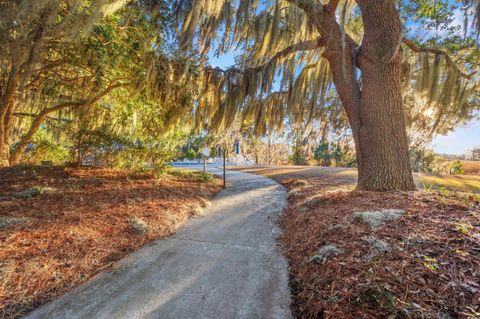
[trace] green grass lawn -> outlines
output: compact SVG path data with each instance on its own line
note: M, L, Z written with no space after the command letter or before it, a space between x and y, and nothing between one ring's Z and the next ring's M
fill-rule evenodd
M430 186L434 189L444 188L459 191L471 192L480 193L480 176L468 175L435 175L416 173L415 176L416 181L420 184L420 187L429 188Z

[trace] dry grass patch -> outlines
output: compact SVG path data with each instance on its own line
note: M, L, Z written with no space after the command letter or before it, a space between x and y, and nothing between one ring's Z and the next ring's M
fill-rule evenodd
M480 161L462 161L462 168L465 172L465 174L470 175L480 175Z

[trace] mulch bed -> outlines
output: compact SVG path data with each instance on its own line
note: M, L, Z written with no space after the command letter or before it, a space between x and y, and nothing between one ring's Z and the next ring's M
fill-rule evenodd
M109 169L45 167L0 168L0 218L4 220L16 219L17 223L0 226L0 318L16 318L72 289L108 267L126 255L152 241L172 234L178 226L194 215L220 190L220 181L202 182L196 178L176 176L166 174L158 178L148 174L132 174L127 172ZM12 194L35 186L50 187L55 191L29 198L14 198ZM132 220L140 220L148 225L148 231L140 234L132 224Z
M480 204L478 195L428 192L391 192L383 193L355 191L353 186L318 178L309 178L304 174L274 174L267 172L290 190L297 190L289 200L289 207L281 218L280 223L284 231L281 244L289 261L294 314L300 318L480 318ZM372 228L353 217L353 213L380 209L401 209L405 211L402 217L376 228ZM322 265L309 260L326 244L332 244L344 250L343 254L332 258ZM367 238L372 236L387 242L392 251L373 257ZM306 186L297 186L299 179L307 180Z

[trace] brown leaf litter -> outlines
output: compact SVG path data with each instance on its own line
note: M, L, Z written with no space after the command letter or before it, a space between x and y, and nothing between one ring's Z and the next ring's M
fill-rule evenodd
M0 222L0 255L0 318L16 318L72 289L113 264L126 255L152 241L172 234L176 228L198 212L220 189L220 181L203 182L191 177L164 175L159 179L150 174L136 174L110 169L45 167L0 168ZM48 192L20 198L13 195L33 187L46 188Z

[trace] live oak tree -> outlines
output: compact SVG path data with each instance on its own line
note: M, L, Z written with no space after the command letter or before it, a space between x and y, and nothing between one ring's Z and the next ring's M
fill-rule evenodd
M324 135L325 126L334 128L342 116L338 109L329 110L331 90L335 87L349 120L356 146L361 188L372 189L413 188L408 166L404 161L406 150L405 123L422 140L438 132L446 132L456 124L471 117L473 107L479 104L476 68L479 58L477 41L468 30L475 10L476 1L461 1L466 15L464 37L448 36L446 40L432 39L426 42L406 38L401 26L401 16L417 16L421 24L429 28L447 30L452 29L452 1L396 1L276 1L266 2L259 6L257 1L182 1L171 7L158 0L130 1L117 0L35 1L0 1L0 163L4 165L17 164L37 128L59 121L72 121L76 126L93 105L103 104L105 111L118 104L141 106L140 114L147 114L144 124L148 126L149 143L173 123L187 123L193 108L197 127L213 127L220 131L231 126L238 116L255 124L255 134L262 135L287 125L296 135L296 149L303 158L313 138ZM222 52L235 46L244 50L236 67L225 70L208 68L200 83L193 74L196 66L166 58L162 53L161 35L165 18L162 12L172 8L183 22L183 44L198 43L202 55L209 51L218 35L218 51ZM130 128L134 126L106 120L113 130ZM194 107L193 100L197 83L201 84L201 93ZM104 125L104 116L98 116L96 126ZM406 107L406 123L402 118Z
M466 50L475 51L476 57L478 44L467 27L479 27L480 2L476 0L461 1L325 0L277 0L265 1L260 4L257 0L192 0L177 2L176 9L182 29L183 44L187 47L195 44L201 54L206 54L214 45L220 53L232 48L243 51L243 58L233 67L224 70L206 67L203 94L198 102L198 111L204 118L202 123L222 129L232 123L239 114L248 114L254 117L260 131L282 128L286 114L305 114L311 106L321 105L329 86L332 82L342 103L352 131L359 173L358 188L368 190L416 189L409 162L404 99L427 109L433 108L433 131L439 126L445 118L463 113L474 107L474 97L478 92L476 69L478 65L475 58L461 59L454 55ZM470 42L454 38L441 49L439 40L426 43L406 37L404 16L410 15L418 18L416 22L426 28L452 28L453 15L462 8L466 16L465 38L469 38Z
M1 45L0 54L0 166L8 166L10 160L9 149L11 133L14 129L14 118L20 106L24 103L27 95L33 95L42 90L35 90L43 84L49 72L63 74L56 69L69 64L58 53L79 40L81 34L87 30L104 15L114 12L126 2L124 1L109 1L97 0L92 2L80 1L60 1L43 0L39 1L0 1L0 41ZM51 113L63 108L82 105L89 102L83 101L64 100L41 109L33 121L32 126L39 126L43 120ZM20 148L24 148L25 140L20 142ZM14 154L13 162L17 161L18 155ZM99 96L95 96L90 98L94 100Z
M20 161L25 149L38 129L57 121L78 125L88 114L88 110L101 103L106 111L122 104L126 108L142 108L138 113L150 112L143 123L155 128L155 137L171 125L185 119L193 107L192 92L192 68L186 68L183 59L170 59L164 51L163 40L165 5L164 1L86 0L65 1L61 0L47 0L33 1L24 0L20 1L0 1L0 166L16 165ZM123 123L107 122L112 130L120 123L125 128L130 126ZM105 117L100 116L96 120L100 126Z

